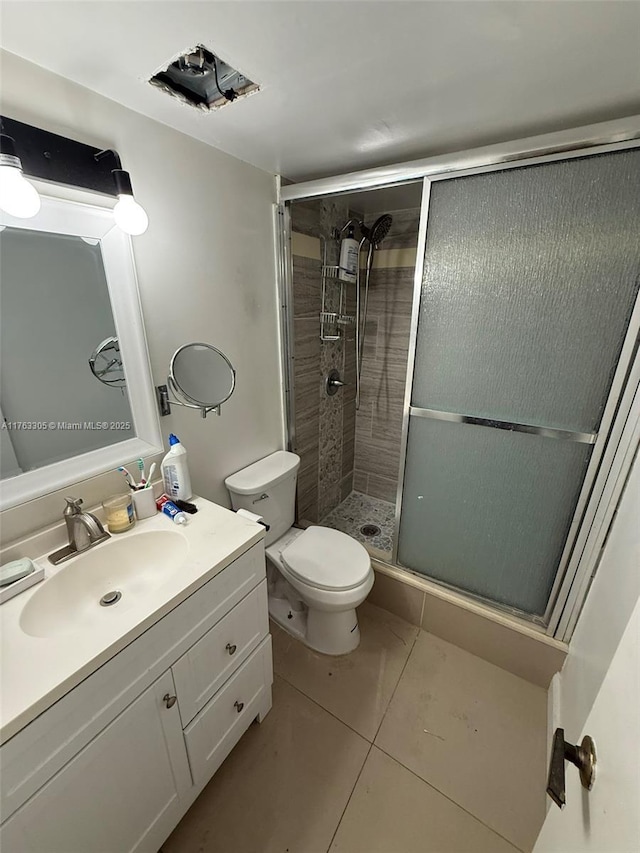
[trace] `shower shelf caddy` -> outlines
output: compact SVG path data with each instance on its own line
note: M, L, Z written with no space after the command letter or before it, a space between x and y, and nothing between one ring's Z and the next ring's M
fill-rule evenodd
M322 250L322 297L320 317L320 339L324 341L335 341L341 338L340 329L355 322L355 317L346 314L346 299L345 284L349 283L339 278L339 265L328 265L328 240L321 236ZM339 286L339 303L337 312L327 310L328 292L328 286Z

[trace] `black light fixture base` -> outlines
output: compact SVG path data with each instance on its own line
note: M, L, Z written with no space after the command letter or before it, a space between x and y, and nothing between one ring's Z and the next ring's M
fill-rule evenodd
M115 150L96 148L18 121L4 116L0 116L1 132L13 140L14 151L18 152L24 174L29 177L64 185L85 189L113 197L118 195L112 172L121 169L120 157Z

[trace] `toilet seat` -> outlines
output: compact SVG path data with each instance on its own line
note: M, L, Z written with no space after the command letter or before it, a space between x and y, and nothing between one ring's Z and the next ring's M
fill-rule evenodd
M371 571L370 558L365 548L350 536L334 529L317 526L311 526L284 548L280 554L282 561L291 574L303 582L319 589L332 590L348 590L358 587L366 581Z

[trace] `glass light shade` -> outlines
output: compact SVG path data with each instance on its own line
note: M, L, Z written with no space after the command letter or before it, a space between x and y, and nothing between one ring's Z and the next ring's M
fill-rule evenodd
M21 170L16 166L2 164L0 168L0 208L10 215L19 218L30 218L36 216L41 206L41 199L36 189L30 182L26 180Z
M148 217L144 209L135 200L131 195L122 194L118 197L119 199L114 208L114 217L117 224L124 232L134 236L140 235L146 231L148 226Z

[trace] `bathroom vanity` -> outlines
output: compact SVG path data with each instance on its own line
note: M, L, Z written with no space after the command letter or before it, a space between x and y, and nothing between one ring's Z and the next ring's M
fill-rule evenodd
M141 851L156 852L251 723L262 720L271 707L272 661L268 623L263 528L205 500L196 499L199 511L184 529L175 530L167 518L159 515L60 567L48 566L46 581L1 606L4 658L2 678L0 846L5 853L75 853ZM98 605L102 587L117 588L123 595L112 608ZM154 561L159 568L154 582Z

